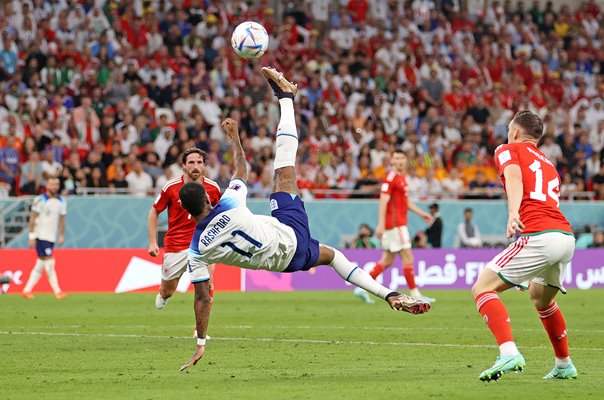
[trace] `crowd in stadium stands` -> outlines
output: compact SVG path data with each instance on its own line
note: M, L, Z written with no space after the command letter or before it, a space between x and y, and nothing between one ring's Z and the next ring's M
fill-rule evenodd
M181 173L177 155L193 145L208 152L207 175L225 188L231 174L231 162L220 123L227 115L238 120L244 137L242 141L251 166L250 185L256 196L265 196L271 189L274 134L279 116L278 106L259 70L260 65L274 66L299 85L296 103L300 143L298 170L299 184L307 196L319 198L373 195L389 166L389 153L396 145L406 150L410 160L409 189L416 197L452 197L488 198L500 195L501 188L492 159L494 148L506 140L508 123L516 110L528 108L543 117L546 132L541 149L560 170L562 195L579 192L575 198L604 199L604 13L593 0L577 2L572 8L528 1L486 0L311 0L285 3L277 16L268 1L151 0L97 1L89 0L5 0L0 15L0 189L15 194L38 194L49 176L60 176L65 194L78 193L79 188L109 188L140 195L155 193L166 181ZM269 51L254 64L238 57L230 48L230 33L235 25L247 19L263 23L271 36ZM335 195L325 189L341 189Z

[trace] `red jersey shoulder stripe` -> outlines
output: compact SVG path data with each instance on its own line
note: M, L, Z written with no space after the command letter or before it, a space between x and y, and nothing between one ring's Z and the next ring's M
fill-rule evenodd
M162 189L162 191L164 191L165 192L169 187L179 183L182 182L183 177L181 176L177 178L175 178L167 182L166 183Z
M214 181L208 178L204 177L204 183L207 183L215 187L220 191L220 188L218 184Z

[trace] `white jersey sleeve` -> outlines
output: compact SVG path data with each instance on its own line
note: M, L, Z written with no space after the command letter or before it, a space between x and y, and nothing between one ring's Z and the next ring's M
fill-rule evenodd
M283 271L288 267L296 251L297 240L293 229L271 216L262 216L253 214L246 206L247 187L243 181L234 178L218 203L206 218L199 222L196 228L189 251L189 262L191 268L208 268L201 265L215 263L237 266L248 269L261 269L275 271Z
M32 204L31 211L36 213L37 214L41 214L43 205L44 199L42 195L39 195L35 197Z
M224 193L221 197L221 201L224 199L230 199L235 207L246 206L247 195L248 193L248 189L244 181L240 179L232 179Z

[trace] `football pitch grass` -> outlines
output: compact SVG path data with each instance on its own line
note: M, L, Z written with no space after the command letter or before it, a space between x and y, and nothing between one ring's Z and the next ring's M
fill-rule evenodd
M16 295L0 295L0 399L174 399L195 398L218 399L429 399L501 399L506 398L601 399L604 392L604 290L573 291L558 300L568 322L571 353L580 377L573 381L545 381L541 378L553 368L553 354L546 335L526 293L512 291L501 295L511 315L516 340L527 362L525 373L507 374L498 382L484 383L478 380L479 373L493 364L498 352L490 333L477 312L468 291L429 291L425 293L438 299L430 313L418 316L391 311L385 303L363 304L349 292L239 293L217 293L210 324L208 345L205 357L187 372L179 373L179 367L188 360L194 350L192 294L176 294L164 310L155 310L153 293L111 295L73 294L63 301L48 295L39 295L31 301Z

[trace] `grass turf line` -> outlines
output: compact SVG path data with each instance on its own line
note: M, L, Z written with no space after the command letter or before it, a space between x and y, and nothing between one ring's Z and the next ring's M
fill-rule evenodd
M476 310L469 293L461 291L429 292L439 299L430 313L420 316L393 312L382 301L372 305L362 304L348 292L248 293L217 293L208 333L216 338L210 341L205 358L187 373L178 373L178 367L188 359L196 344L190 336L194 325L191 294L176 294L164 311L154 310L154 294L96 295L72 295L62 302L44 294L31 301L14 295L0 297L3 310L0 317L0 348L5 350L0 363L0 388L5 399L36 399L72 397L170 399L189 395L210 398L301 398L338 398L357 399L395 397L498 399L520 392L527 397L553 393L557 397L598 398L603 391L604 368L602 364L604 336L604 314L598 304L604 304L604 290L581 291L574 290L558 299L567 320L572 356L581 374L576 382L545 382L541 379L553 366L553 355L546 335L526 293L507 292L501 296L509 309L517 342L527 361L526 373L505 375L499 383L481 383L477 378L479 373L491 365L498 353L493 339Z

